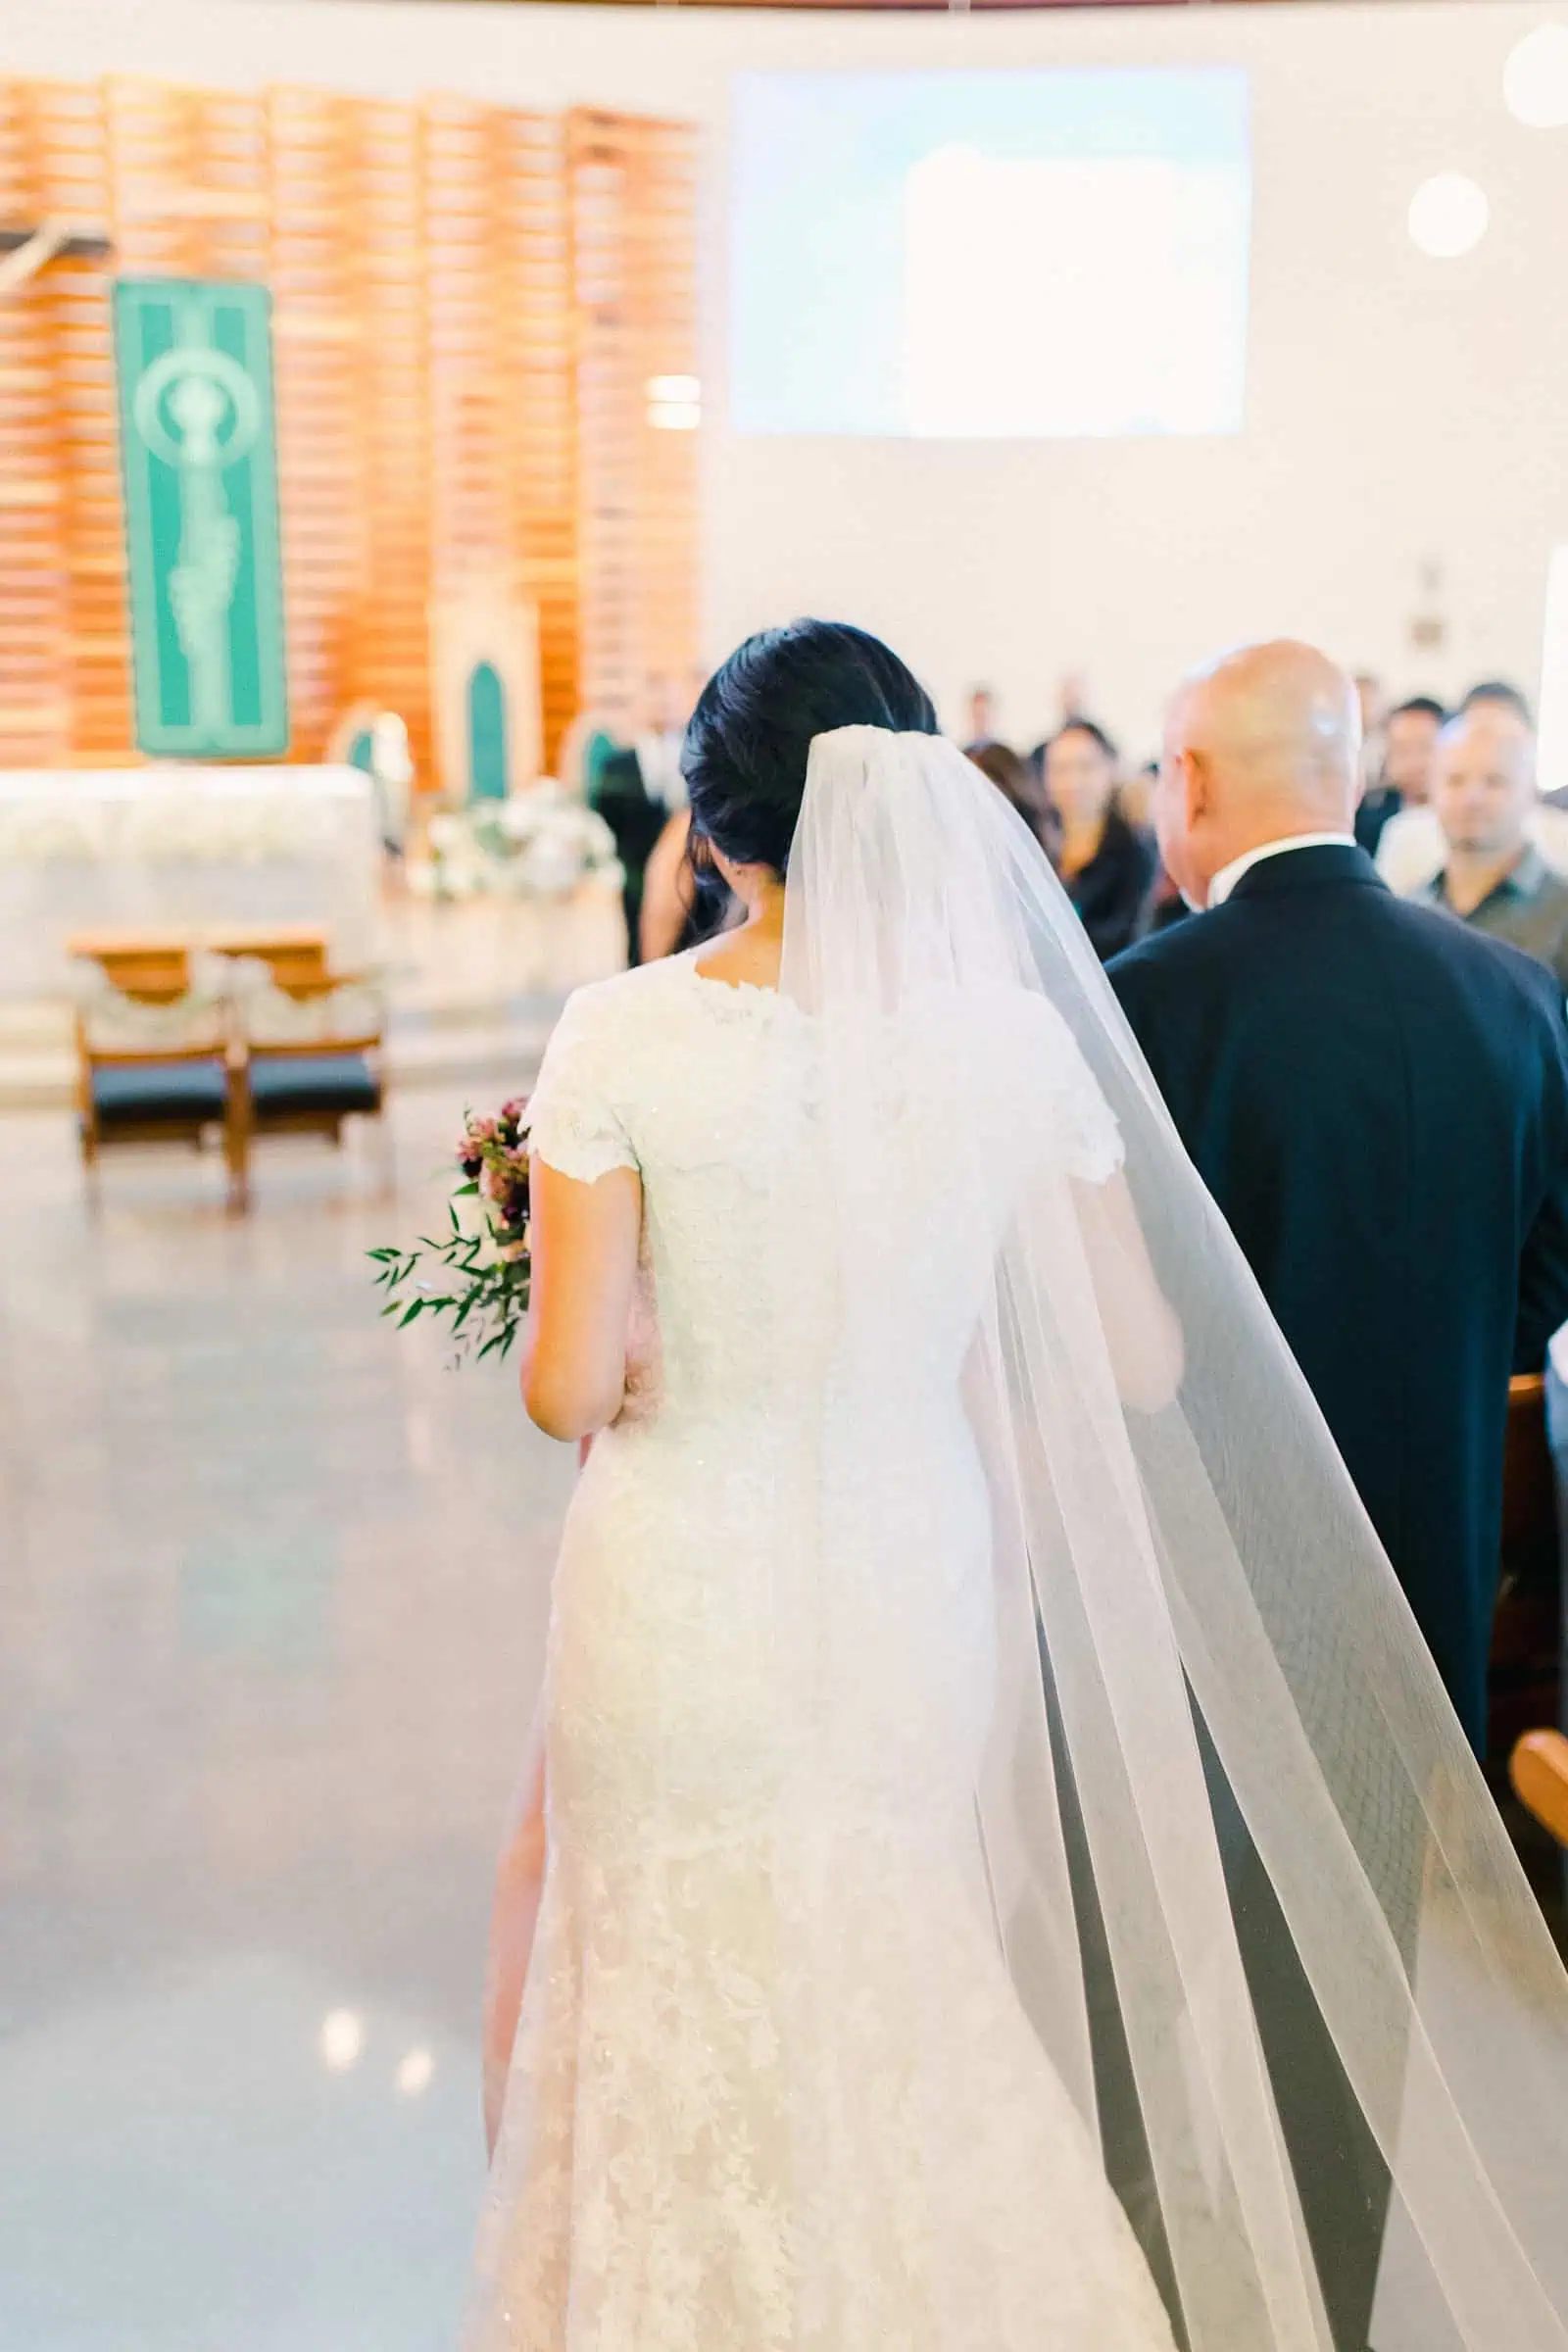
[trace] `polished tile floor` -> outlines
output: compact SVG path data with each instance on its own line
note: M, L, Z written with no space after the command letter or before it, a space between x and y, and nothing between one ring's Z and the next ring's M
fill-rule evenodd
M440 2352L452 2342L483 2171L476 2035L490 1874L501 1818L531 1718L554 1541L574 1466L524 1422L509 1368L452 1370L438 1334L379 1323L363 1250L418 1229L445 1190L439 1167L462 1099L409 1093L395 1112L395 1195L370 1136L340 1157L310 1140L281 1141L260 1158L253 1213L225 1218L217 1165L175 1151L111 1156L91 1214L66 1117L48 1112L0 1118L0 2352Z

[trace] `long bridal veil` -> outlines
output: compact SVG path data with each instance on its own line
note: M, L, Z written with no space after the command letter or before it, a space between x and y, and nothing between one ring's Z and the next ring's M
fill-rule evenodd
M1020 2001L1091 2131L1103 2131L1094 2053L1108 1966L1147 2162L1145 2230L1193 2352L1332 2352L1323 2282L1335 2252L1308 2237L1315 2156L1295 2122L1319 2096L1304 2052L1324 2051L1391 2183L1377 2344L1532 2352L1568 2348L1568 1982L1378 1539L1244 1259L1187 1158L1065 897L1025 827L987 780L945 741L858 727L815 744L788 879L783 989L818 1023L825 1182L854 1445L898 1450L900 1375L922 1343L910 1299L910 1150L939 1162L948 1246L998 1230L997 1102L1020 1135L1070 1114L1062 1072L1090 1073L1118 1127L1125 1165L1102 1184L1063 1175L1049 1154L1011 1196L963 1377L988 1493L999 1670L973 1793L989 1904ZM866 1550L849 1475L822 1482L822 1577L860 1550L860 1592L819 1594L820 1688L847 1719L860 1701L868 1645L896 1638L906 1600L893 1548ZM932 1039L911 1121L906 1067L887 1046L896 1033ZM1370 2196L1360 2226L1382 2232L1385 2200Z

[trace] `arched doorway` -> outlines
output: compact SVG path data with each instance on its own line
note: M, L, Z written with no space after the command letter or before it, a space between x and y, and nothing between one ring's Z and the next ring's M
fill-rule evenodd
M505 692L498 670L488 662L478 662L469 675L467 694L468 771L470 802L506 798L508 790L508 753Z

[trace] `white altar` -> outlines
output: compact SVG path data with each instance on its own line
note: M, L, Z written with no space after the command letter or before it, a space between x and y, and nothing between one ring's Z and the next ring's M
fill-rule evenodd
M309 926L324 932L335 968L356 969L379 960L380 847L370 781L353 766L182 766L0 773L0 1000L57 998L72 990L74 974L66 944L76 934L126 931L210 933L222 927Z

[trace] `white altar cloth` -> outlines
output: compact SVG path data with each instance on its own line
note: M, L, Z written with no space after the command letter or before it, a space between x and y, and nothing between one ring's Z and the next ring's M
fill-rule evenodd
M57 997L71 990L74 980L66 943L78 933L130 931L209 933L224 926L313 926L325 932L336 968L360 968L377 959L381 855L370 779L349 766L177 767L0 772L0 998Z

